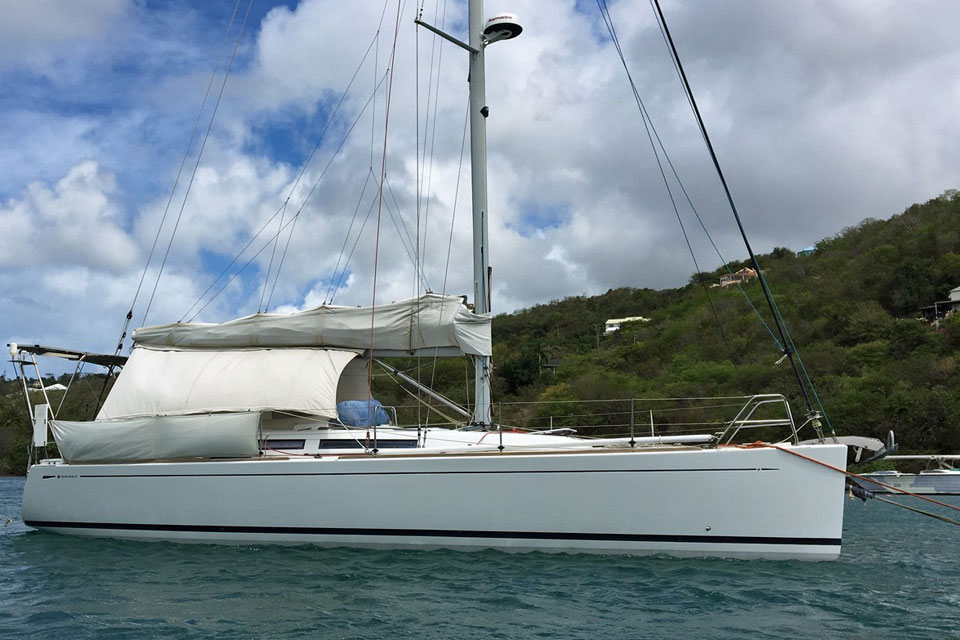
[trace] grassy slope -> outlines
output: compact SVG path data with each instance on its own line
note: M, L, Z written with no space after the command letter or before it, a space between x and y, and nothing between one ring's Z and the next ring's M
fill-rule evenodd
M951 192L885 221L868 220L818 244L815 254L802 258L782 248L760 258L761 266L836 431L881 437L894 428L906 448L960 452L960 318L954 318L936 331L916 319L918 308L944 298L949 290L960 285L960 195ZM779 357L774 341L736 288L706 289L699 282L717 282L721 271L692 278L689 285L675 290L616 289L599 296L570 298L494 319L498 397L508 399L594 399L637 396L686 396L786 392L795 408L803 407L789 364L774 364ZM607 318L641 314L653 318L648 324L634 323L596 344L596 326ZM769 315L758 284L752 281L743 289L769 323ZM540 371L539 361L558 357L564 361L555 374Z

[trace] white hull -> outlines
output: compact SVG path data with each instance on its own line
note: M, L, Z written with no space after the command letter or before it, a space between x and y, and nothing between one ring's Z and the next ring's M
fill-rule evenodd
M835 559L840 552L844 493L844 475L775 449L675 448L652 450L561 451L534 453L475 453L460 455L392 455L222 461L78 465L48 460L29 469L21 511L26 525L75 535L232 544L315 544L328 546L528 550L816 560ZM802 445L796 451L841 468L845 467L845 445Z

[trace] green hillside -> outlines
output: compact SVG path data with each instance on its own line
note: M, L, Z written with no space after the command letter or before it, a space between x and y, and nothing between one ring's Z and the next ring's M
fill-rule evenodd
M802 257L782 247L758 259L836 433L882 437L893 428L905 449L960 452L960 314L941 322L938 329L918 320L919 308L944 299L950 290L960 285L960 193L952 191L885 221L869 219L817 244L815 253ZM780 355L774 341L737 287L709 288L726 270L694 276L686 287L671 290L617 289L596 297L574 297L495 318L494 326L496 389L499 399L597 399L617 397L735 395L771 392L787 393L797 413L804 407L789 363L775 364ZM651 318L649 323L630 323L614 334L597 339L597 328L608 318L639 315ZM742 288L769 324L771 320L756 279ZM560 360L554 372L542 369L543 362ZM745 263L730 264L734 272Z
M24 403L21 384L16 378L10 379L5 372L0 374L0 474L25 474L27 459L27 451L32 431ZM91 374L78 377L65 400L63 391L49 391L46 398L57 411L57 417L66 420L88 420L93 418L104 381L104 374ZM42 381L45 387L58 383L66 386L70 381L71 375L65 374L58 377L50 376ZM31 404L45 403L43 391L30 390ZM30 386L37 386L35 379ZM53 452L52 445L47 452Z
M883 437L893 429L905 451L960 452L960 313L933 327L917 319L919 308L943 299L960 281L960 193L951 191L884 221L867 220L817 244L815 253L802 257L783 247L758 258L835 432ZM780 356L774 341L737 287L712 288L726 268L694 276L683 288L663 290L622 288L591 297L578 296L495 317L493 325L495 374L494 398L505 404L504 423L532 427L584 424L567 400L608 401L590 405L594 411L623 412L623 399L786 393L796 414L803 414L803 403L789 363L776 364ZM0 380L0 472L23 472L30 427L14 380ZM392 362L459 403L468 404L472 389L472 366L460 359L399 359ZM78 382L59 418L88 420L103 380L90 375ZM403 422L426 419L428 413L417 410L411 396L378 373L374 394L386 404L409 407L400 411ZM641 315L652 320L627 324L615 334L602 336L606 319ZM744 284L744 292L769 323L769 313L756 280ZM604 423L623 425L622 413ZM734 272L747 263L729 264Z

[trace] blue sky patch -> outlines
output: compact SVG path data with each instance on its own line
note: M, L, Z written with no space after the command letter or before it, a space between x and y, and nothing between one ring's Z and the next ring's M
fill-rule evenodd
M284 162L294 167L300 167L310 154L323 132L324 135L320 149L334 148L338 145L349 124L344 117L344 111L339 112L324 134L328 119L340 97L329 92L317 103L316 108L306 111L300 108L292 107L277 111L273 111L251 124L251 138L243 150L248 153L262 153L275 160Z
M569 204L555 204L526 201L520 204L520 214L518 223L513 223L506 225L516 230L523 236L528 237L539 231L560 227L568 223L572 215Z

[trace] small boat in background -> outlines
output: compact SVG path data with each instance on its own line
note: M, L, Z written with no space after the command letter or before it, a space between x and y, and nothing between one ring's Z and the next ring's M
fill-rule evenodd
M861 475L870 482L863 483L864 488L874 493L898 493L895 489L923 495L960 495L960 470L949 463L960 460L960 455L894 455L885 457L889 460L900 460L927 461L927 469L916 473L905 473L894 470L879 471Z

